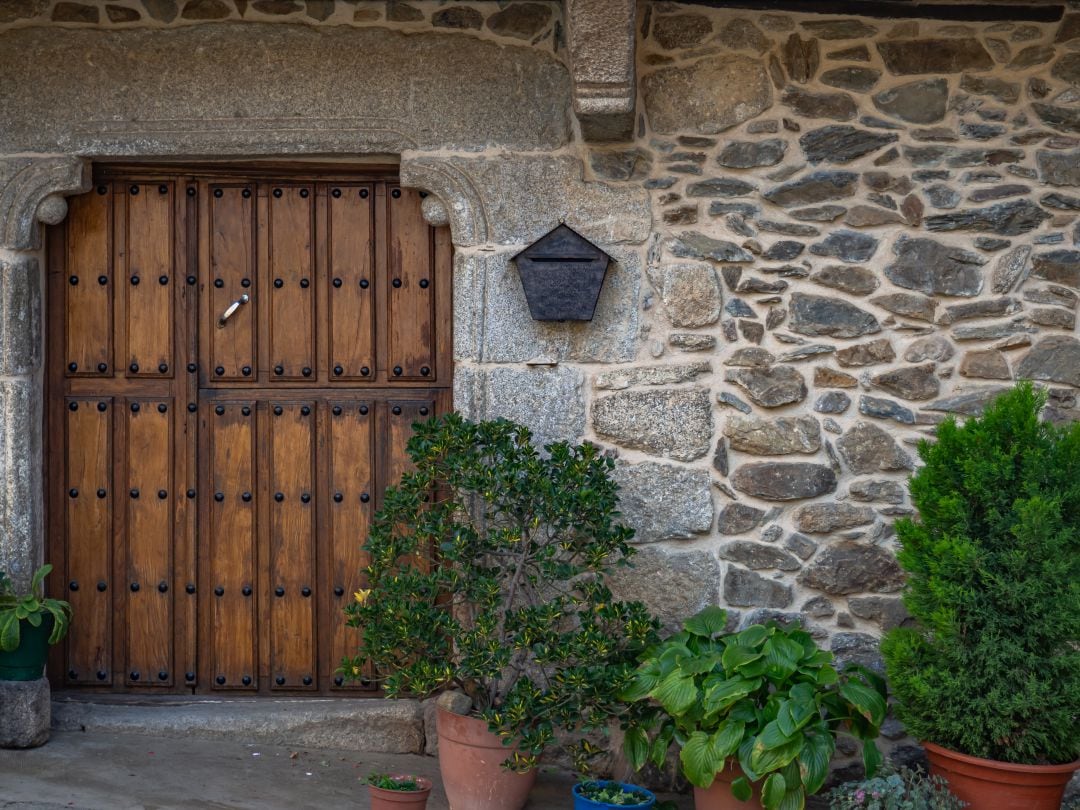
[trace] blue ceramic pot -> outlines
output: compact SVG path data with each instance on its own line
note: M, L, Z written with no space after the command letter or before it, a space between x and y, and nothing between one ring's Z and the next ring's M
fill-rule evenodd
M634 810L644 810L655 807L656 798L650 791L635 785L610 781L596 780L595 784L604 786L615 785L627 790L646 795L648 799L647 803L634 805L616 805L592 800L580 794L583 783L576 784L573 788L574 810L625 810L630 807Z

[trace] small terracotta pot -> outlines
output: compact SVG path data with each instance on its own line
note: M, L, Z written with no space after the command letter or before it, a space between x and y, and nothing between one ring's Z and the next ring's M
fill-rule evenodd
M1074 772L1080 768L1080 760L1061 765L1023 765L978 758L955 752L932 743L924 742L932 774L942 776L948 783L950 791L975 810L1058 810L1066 787Z
M423 810L426 806L432 787L430 780L422 777L413 777L402 775L392 775L391 779L412 779L419 784L420 789L415 791L398 791L381 788L374 785L369 785L370 803L371 810Z
M516 748L504 746L500 738L489 731L486 722L481 719L450 713L440 707L437 711L436 722L439 745L438 757L441 775L450 810L522 810L537 777L535 768L524 774L502 769L502 763L515 752Z
M694 787L694 798L696 810L753 810L761 807L761 796L760 785L751 783L752 795L748 801L744 802L735 798L731 792L731 783L736 779L744 775L735 758L729 758L723 770L717 774L713 783L709 788L705 789Z

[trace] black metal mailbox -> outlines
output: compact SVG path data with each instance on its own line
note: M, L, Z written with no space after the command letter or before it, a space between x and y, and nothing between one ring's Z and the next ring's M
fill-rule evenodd
M592 320L611 256L565 224L561 224L514 257L533 319L546 321L582 320Z

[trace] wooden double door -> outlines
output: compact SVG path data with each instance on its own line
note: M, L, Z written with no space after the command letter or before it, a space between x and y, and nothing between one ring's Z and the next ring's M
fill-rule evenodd
M56 647L50 669L56 687L128 692L335 693L365 689L334 674L342 655L356 652L356 631L344 625L342 609L363 584L361 545L384 488L406 469L404 448L413 423L449 408L452 367L450 348L451 248L448 229L428 227L421 216L421 193L401 187L386 173L190 170L99 168L92 191L71 199L68 220L50 230L48 244L48 374L47 443L48 557L55 567L49 590L71 601L75 616L65 644Z

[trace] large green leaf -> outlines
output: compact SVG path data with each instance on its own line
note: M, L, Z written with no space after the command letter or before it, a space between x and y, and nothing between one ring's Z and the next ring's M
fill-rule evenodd
M862 745L862 757L867 778L872 778L876 773L882 762L882 755L873 740L863 740Z
M721 655L717 653L713 653L679 660L678 665L680 670L689 675L697 675L707 673L714 669L717 664L721 663Z
M752 796L752 786L745 776L740 776L731 782L731 791L733 796L740 801L745 802L749 800Z
M808 794L812 795L821 789L828 774L829 766L835 747L835 740L827 730L823 733L819 732L805 736L805 743L797 758L798 763L802 777L802 782Z
M819 714L817 706L813 701L807 702L801 700L789 699L782 703L777 716L777 723L785 736L790 737Z
M781 681L793 674L796 670L803 651L802 646L778 634L766 641L763 648L766 664L765 671L768 677L776 681Z
M701 731L695 731L689 738L679 754L684 774L691 783L700 788L708 788L713 783L715 776L723 767L725 758L721 755L713 743L713 737Z
M632 726L624 733L623 749L627 759L635 771L640 769L646 762L649 752L649 741L645 730L637 726Z
M685 621L683 626L689 633L710 638L724 631L727 623L727 612L719 607L709 606Z
M670 715L678 716L694 705L698 698L698 690L693 678L676 669L660 681L650 694L657 700Z
M12 651L16 649L19 643L20 637L19 622L13 611L0 616L0 650L8 651Z
M760 685L760 681L750 680L737 676L712 685L704 690L703 707L707 718L729 707L741 699L748 695Z
M743 646L750 647L756 647L761 645L772 633L771 629L761 625L751 625L736 635L736 643Z
M756 773L762 775L782 767L796 758L804 744L804 737L800 735L785 744L775 747L769 747L763 744L760 737L755 742L750 758L751 767Z
M756 744L761 746L766 749L772 749L781 747L790 743L795 734L787 734L783 732L778 721L774 720L766 724L758 736Z
M649 755L649 760L658 768L662 767L666 759L667 752L671 744L676 731L675 726L669 722L664 724L652 743Z
M619 698L626 702L633 702L647 698L659 681L659 677L650 669L639 669L635 673L629 685L619 693Z
M887 708L884 698L875 690L860 683L848 681L840 685L839 694L846 700L875 727L880 725L884 718Z
M806 792L800 787L787 793L775 810L804 810L806 799Z
M786 781L781 773L772 773L766 779L763 785L762 792L762 801L763 807L767 810L776 810L787 791Z
M737 672L741 668L752 662L759 660L763 657L763 653L751 647L734 644L729 644L725 649L722 656L722 663L724 668L727 673L732 674Z
M724 759L736 753L743 740L745 729L745 722L729 719L720 725L712 736L712 744L718 754Z

